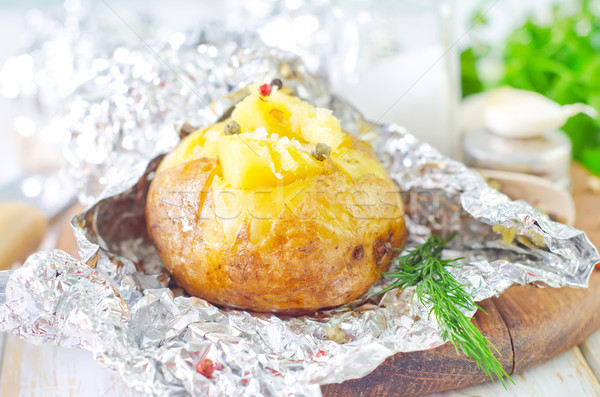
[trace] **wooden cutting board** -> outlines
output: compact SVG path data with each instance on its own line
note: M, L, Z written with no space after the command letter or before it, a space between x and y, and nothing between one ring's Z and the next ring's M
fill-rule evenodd
M508 374L515 374L541 363L581 343L600 326L600 271L596 270L592 275L587 289L564 288L539 288L529 285L511 287L498 298L489 299L479 303L488 315L477 312L473 321L484 335L488 337L500 353L499 360ZM418 395L456 389L489 381L489 377L477 369L476 365L462 356L458 356L450 343L431 350L398 354L389 358L373 372L364 378L328 385L322 387L324 396L349 397L353 396ZM575 163L571 171L573 197L575 201L577 213L575 226L585 232L596 247L600 248L600 193L588 188L590 173Z
M581 343L600 326L600 270L592 274L588 289L560 288L537 288L529 285L511 287L499 297L479 302L488 315L478 312L474 318L474 323L493 343L500 353L498 357L508 374L515 374L541 363ZM476 368L475 364L462 356L457 356L453 346L446 344L438 348L426 351L398 354L389 358L373 372L364 378L323 386L322 391L325 396L350 396L417 395L456 389L489 381L488 377ZM572 165L572 191L577 211L576 227L585 231L596 247L600 247L600 192L595 192L587 188L589 173L578 165ZM59 242L59 247L71 253L76 253L76 245L70 227L66 226ZM73 214L79 212L81 208L73 209Z

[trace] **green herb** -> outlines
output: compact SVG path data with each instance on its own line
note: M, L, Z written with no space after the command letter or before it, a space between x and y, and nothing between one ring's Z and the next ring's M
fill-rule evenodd
M410 249L409 253L397 259L397 264L394 268L394 273L386 274L396 279L390 286L379 293L382 294L394 288L402 289L412 286L416 286L414 295L422 305L431 305L430 315L434 315L440 328L442 339L452 342L458 355L461 351L468 357L476 362L477 366L492 379L494 373L506 388L504 377L514 383L493 354L492 349L498 352L488 339L473 325L470 318L461 312L461 308L469 310L475 308L485 311L475 304L472 297L463 289L464 285L458 282L446 268L456 266L451 263L461 259L445 260L441 259L442 250L452 237L445 239L433 234L423 245Z
M551 16L547 22L541 22L531 15L523 25L514 30L507 38L503 50L481 43L475 43L461 54L461 82L464 96L504 85L538 92L561 104L566 104L578 102L589 104L600 113L600 15L597 11L598 3L588 0L580 0L560 6L553 6ZM585 115L577 115L569 120L562 128L571 139L574 159L582 163L591 171L600 175L600 120L591 118ZM485 66L494 65L494 59L500 72L495 76L484 79L481 72Z

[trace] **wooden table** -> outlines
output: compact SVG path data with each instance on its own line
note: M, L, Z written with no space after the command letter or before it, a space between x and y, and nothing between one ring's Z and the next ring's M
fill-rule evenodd
M127 387L117 373L109 371L93 360L91 353L81 350L60 348L49 345L36 346L23 342L12 336L2 335L0 342L0 366L0 396L132 396L137 395ZM506 392L499 382L490 382L457 390L431 394L438 397L471 396L600 396L600 331L596 331L579 345L573 347L541 364L512 376L515 382ZM572 171L573 187L573 194L578 212L576 226L585 231L596 246L600 246L600 192L594 192L585 187L588 175L581 167L574 166ZM355 387L343 390L345 395L391 395L394 391L382 387L382 393L374 394L374 390ZM593 286L600 289L600 273L593 275ZM517 368L527 368L527 362L512 364ZM60 246L67 247L73 243L67 240L60 241ZM326 394L337 395L343 394L329 392L325 389ZM402 395L400 390L393 394Z

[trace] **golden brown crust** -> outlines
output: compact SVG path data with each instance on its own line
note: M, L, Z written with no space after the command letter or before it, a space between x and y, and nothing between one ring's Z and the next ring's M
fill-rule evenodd
M302 314L346 303L360 296L378 280L381 272L386 270L393 253L392 248L403 247L406 237L402 203L397 187L389 177L385 179L369 174L357 180L350 179L328 159L325 172L309 180L298 181L295 192L287 198L275 219L263 219L250 209L249 199L238 190L228 189L230 196L240 195L243 204L234 221L217 212L219 198L211 184L218 165L216 159L203 158L185 163L159 172L152 181L147 198L146 213L149 234L156 245L159 254L178 282L191 294L223 306L257 311ZM235 239L228 239L227 225L235 226Z

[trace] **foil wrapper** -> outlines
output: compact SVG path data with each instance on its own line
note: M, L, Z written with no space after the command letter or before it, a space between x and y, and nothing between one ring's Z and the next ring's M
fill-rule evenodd
M77 260L58 250L38 252L19 269L0 273L0 329L34 343L50 343L89 350L100 363L121 373L128 386L145 395L320 395L320 385L366 376L392 354L433 348L444 343L429 309L412 298L413 290L389 291L378 304L369 298L390 280L383 280L355 302L310 316L288 317L220 309L203 300L188 296L168 275L146 233L144 210L147 187L160 158L154 156L177 143L172 125L188 121L201 126L213 122L243 95L237 90L249 83L279 77L301 97L320 106L332 108L345 129L370 139L382 163L403 191L409 235L408 247L417 245L432 233L459 233L443 253L448 257L464 257L452 271L477 301L498 295L512 284L534 283L552 287L585 287L595 264L600 261L598 253L582 231L554 222L524 201L513 201L488 186L482 177L415 138L397 125L366 123L355 109L330 92L324 82L309 74L295 56L261 46L260 40L231 34L218 34L209 39L167 44L156 54L125 46L100 59L88 80L76 88L72 110L61 119L71 130L71 153L83 160L90 152L84 148L108 146L89 171L106 189L94 204L72 220L83 260ZM218 365L211 379L196 372L196 363L207 357ZM503 244L501 235L492 229L499 224L516 235L513 244ZM327 332L331 327L339 327L345 335L345 344L328 339ZM472 316L476 308L464 312Z

